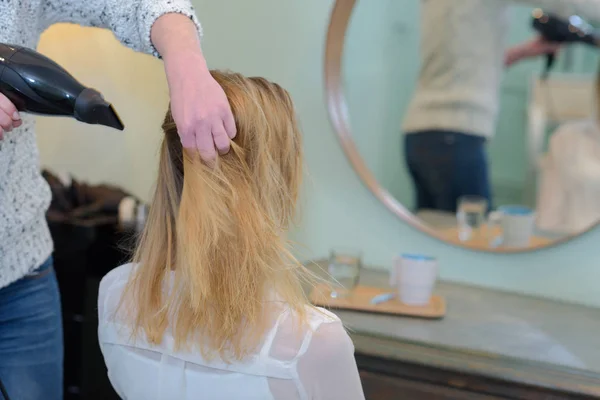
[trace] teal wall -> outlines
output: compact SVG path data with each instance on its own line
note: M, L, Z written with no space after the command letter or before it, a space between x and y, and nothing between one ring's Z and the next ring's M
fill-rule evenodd
M264 75L279 82L290 90L295 100L304 131L308 176L303 193L302 223L293 233L293 238L302 245L300 252L302 258L323 257L332 246L345 245L363 249L368 263L386 268L394 254L406 251L425 252L439 257L442 278L450 280L538 295L600 306L600 251L596 251L600 230L585 235L567 244L541 251L519 255L487 254L456 248L437 241L411 228L395 217L375 199L359 180L346 160L329 123L324 100L323 63L325 35L333 0L306 0L302 1L254 0L250 2L238 0L204 1L197 0L196 5L205 28L204 48L212 67L227 67L248 74ZM402 67L414 71L414 67L403 63L412 62L410 56L402 57ZM408 0L404 0L402 10L397 9L398 19L406 12ZM361 141L368 140L369 132L361 133ZM410 91L398 85L401 91Z
M366 163L382 185L386 188L403 204L412 207L413 201L413 187L403 161L403 136L401 130L401 123L415 88L419 71L419 32L420 20L418 0L400 1L385 0L376 2L366 1L359 1L352 16L345 43L343 69L343 77L351 124L357 146Z

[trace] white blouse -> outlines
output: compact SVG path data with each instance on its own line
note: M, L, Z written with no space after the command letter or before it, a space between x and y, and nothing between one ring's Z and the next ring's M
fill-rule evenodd
M173 338L168 331L159 346L149 344L140 338L135 341L130 340L130 329L116 311L122 293L133 267L129 264L114 269L103 278L100 286L98 302L99 320L98 334L100 346L112 385L121 398L129 400L195 400L199 399L238 400L298 399L349 400L365 399L354 357L354 347L338 317L324 310L310 311L309 318L310 329L304 328L300 333L292 311L280 304L273 326L265 336L263 343L257 351L242 362L226 363L219 359L207 361L197 352L175 352Z
M562 125L553 133L550 139L548 151L541 163L541 171L537 202L537 226L542 230L566 234L576 234L596 224L600 218L600 128L595 120L569 122Z

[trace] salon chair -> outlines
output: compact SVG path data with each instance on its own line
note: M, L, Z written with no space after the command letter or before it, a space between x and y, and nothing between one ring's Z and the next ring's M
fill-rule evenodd
M64 372L64 400L82 399L91 400L100 399L105 400L118 399L107 377L106 369L97 339L97 299L100 280L106 273L128 260L131 241L139 226L124 223L121 207L125 198L132 199L129 194L117 188L103 185L92 186L56 176L46 171L44 175L50 186L53 194L52 203L47 214L47 221L55 244L54 261L61 297L65 349ZM135 205L137 200L127 201Z

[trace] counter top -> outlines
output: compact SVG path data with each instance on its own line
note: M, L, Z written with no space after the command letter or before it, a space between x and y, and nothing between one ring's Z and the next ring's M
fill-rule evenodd
M426 224L439 231L448 242L458 245L480 250L487 250L491 249L502 250L502 246L496 246L490 245L491 234L487 232L487 224L482 227L482 234L466 241L460 240L456 217L455 213L446 212L431 210L417 212L417 216ZM571 235L552 232L547 232L536 229L530 241L528 247L533 248L548 246L557 241L568 237ZM499 237L501 234L501 227L495 226L493 233L493 237Z
M405 361L422 362L431 365L475 372L513 381L557 389L567 389L582 393L600 395L600 309L581 306L500 291L446 282L437 282L436 293L445 297L447 304L447 314L442 320L425 320L347 311L335 311L351 332L357 352L401 359ZM387 287L387 272L365 268L360 279L363 285ZM315 263L311 269L318 271L324 263Z
M459 227L455 226L453 227L440 230L443 236L447 241L457 245L468 246L466 247L482 250L495 249L500 250L504 249L501 245L497 246L490 244L490 235L494 238L498 238L502 235L502 230L500 227L496 227L490 232L488 227L482 227L481 231L482 233L468 240L464 241L460 239ZM532 248L548 246L557 240L534 234L526 247Z

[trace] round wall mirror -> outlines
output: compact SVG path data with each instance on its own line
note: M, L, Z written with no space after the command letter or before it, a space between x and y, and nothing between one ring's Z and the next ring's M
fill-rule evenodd
M573 68L571 49L561 50L558 70L545 80L538 78L544 59L528 62L514 71L507 71L500 87L499 117L492 136L474 140L483 140L489 196L466 189L445 204L429 199L433 191L442 191L453 178L419 165L420 161L432 157L431 148L423 148L423 141L408 141L422 133L408 134L404 128L408 117L416 109L415 95L419 89L424 64L430 69L444 68L443 63L431 62L437 55L424 53L420 39L429 35L444 35L444 26L427 29L421 23L436 18L422 18L425 8L442 3L434 0L401 2L390 0L373 2L350 0L337 0L332 11L326 46L325 69L326 92L329 114L342 146L354 169L371 192L392 212L410 225L443 241L478 251L501 252L520 252L540 249L561 243L594 228L600 219L600 130L595 122L596 76L595 71ZM510 23L507 42L533 37L531 9L520 7L505 18ZM449 149L463 136L445 135L443 131L437 140ZM434 151L434 161L446 162L445 157L456 157L456 152ZM588 57L583 64L595 64ZM564 160L580 160L579 165Z

